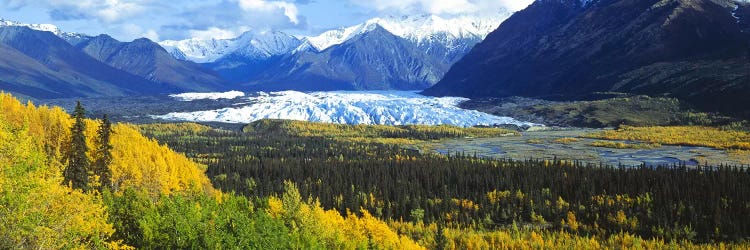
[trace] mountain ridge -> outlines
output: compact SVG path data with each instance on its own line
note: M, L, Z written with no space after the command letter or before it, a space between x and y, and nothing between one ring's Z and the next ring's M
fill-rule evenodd
M708 0L671 0L595 1L584 3L577 0L538 0L526 9L516 13L462 59L453 66L442 80L423 93L436 96L448 95L470 97L501 97L517 95L521 96L551 98L572 98L597 92L625 92L639 94L664 95L686 99L697 105L714 110L731 110L748 103L741 95L750 93L750 56L750 38L740 30L739 22L732 16L732 1ZM743 12L746 5L737 2L739 11Z
M163 93L175 90L168 86L148 81L139 77L119 70L104 64L76 49L66 41L47 31L38 31L24 26L6 26L0 28L0 44L6 52L0 59L0 64L4 85L3 89L34 97L51 98L73 96L79 97L88 96L120 96L141 93Z
M146 38L137 39L131 42L121 42L107 35L100 35L77 45L76 48L85 52L94 58L113 67L144 78L150 81L163 83L181 89L193 91L210 91L225 88L225 81L212 72L192 62L177 60L158 44Z
M310 91L333 90L420 90L431 86L439 80L451 65L478 43L503 20L503 16L488 18L465 18L443 19L433 15L384 19L376 18L361 24L326 32L319 36L303 38L297 48L285 54L265 59L244 59L247 63L229 70L221 67L228 61L230 65L240 65L242 60L219 60L208 65L227 78L243 86L247 86L247 90L293 90ZM362 46L366 44L372 47Z
M382 90L386 89L415 90L427 87L441 77L447 66L419 51L414 45L392 34L380 26L375 26L372 30L357 36L340 45L334 46L320 52L307 52L288 55L280 60L279 65L263 72L249 85L250 89L269 90L299 90L303 91L326 90Z

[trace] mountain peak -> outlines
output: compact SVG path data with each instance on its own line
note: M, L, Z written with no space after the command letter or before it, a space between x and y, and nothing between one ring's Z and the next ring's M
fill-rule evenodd
M225 56L242 56L262 58L266 58L286 53L298 47L302 42L295 37L280 31L257 31L251 30L245 32L236 38L228 39L200 39L194 38L183 40L166 40L158 43L178 59L187 59L199 63L207 63L214 62Z
M457 39L474 38L483 39L500 25L511 13L507 12L503 12L490 16L461 16L446 19L436 15L427 14L417 15L391 16L384 18L375 18L368 20L361 24L337 29L324 32L320 35L306 38L309 43L319 51L325 50L329 47L340 44L360 34L373 30L375 25L381 26L389 32L395 35L419 44L441 36L444 39Z
M14 26L27 27L34 30L51 32L56 35L59 35L63 33L57 26L50 24L27 24L15 21L3 19L4 18L0 18L0 26Z
M75 45L90 38L90 37L84 34L68 32L65 32L59 29L56 25L48 24L30 24L22 23L17 21L7 20L0 17L0 27L25 27L29 28L33 30L41 31L50 32L66 41L71 44Z

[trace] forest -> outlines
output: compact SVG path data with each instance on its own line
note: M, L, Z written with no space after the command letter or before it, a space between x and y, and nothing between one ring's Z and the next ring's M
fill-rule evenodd
M157 124L145 125L109 124L105 117L87 117L83 106L70 115L60 108L22 103L7 93L0 96L0 249L168 249L179 248L218 249L231 248L254 249L528 249L677 248L696 249L747 248L749 227L748 174L745 168L667 166L656 168L583 165L572 161L483 159L467 154L447 156L423 153L408 146L410 142L460 137L517 136L504 129L409 126L387 127L352 126L269 120L249 124L243 131L222 130L196 124Z
M217 130L194 124L140 125L142 132L208 166L207 174L217 188L236 192L252 199L256 199L283 192L283 181L292 181L298 185L302 195L340 213L370 214L385 221L431 225L491 232L516 227L556 232L560 231L603 239L625 233L649 239L662 239L667 241L716 242L742 242L748 237L750 204L748 197L748 171L744 168L727 166L690 168L679 165L654 168L589 165L569 161L489 159L481 159L463 153L449 156L422 153L382 138L394 139L394 133L351 133L352 130L378 131L378 127L349 126L287 121L266 120L250 124L242 131ZM482 132L442 133L453 128L437 127L433 131L425 129L397 135L404 140L475 136L497 136L508 131L486 129ZM326 131L321 133L302 133L298 131Z

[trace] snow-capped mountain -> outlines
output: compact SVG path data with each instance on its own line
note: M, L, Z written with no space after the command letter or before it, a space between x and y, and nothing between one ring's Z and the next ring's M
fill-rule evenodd
M259 59L291 53L307 51L321 51L336 45L339 45L357 36L372 30L377 26L381 26L390 33L413 42L419 47L429 48L439 46L453 50L465 50L465 47L472 47L500 25L511 13L499 13L494 16L481 17L465 16L445 19L435 15L404 16L400 17L377 18L371 19L361 24L327 31L319 35L307 37L300 39L282 32L259 32L249 31L239 37L231 39L206 39L168 40L158 43L180 60L188 60L200 63L213 63L228 55L239 54L251 58Z
M77 33L68 32L64 32L60 30L57 26L50 24L27 24L15 21L7 20L0 18L0 27L7 27L12 26L23 27L27 27L33 30L50 32L68 42L73 45L75 45L81 42L88 40L90 37L86 35Z
M487 35L498 27L511 13L498 13L498 15L484 17L464 16L447 19L434 15L426 15L378 18L374 18L369 20L362 24L334 30L327 31L318 36L308 37L304 40L318 50L321 51L335 45L341 44L354 37L372 30L377 24L393 34L411 41L419 45L438 41L448 46L457 41L463 39L484 39Z
M170 52L175 57L182 60L188 60L200 63L211 63L227 56L240 56L255 59L263 59L287 53L298 47L302 42L295 37L278 31L267 31L261 32L249 31L236 38L230 39L191 39L175 41L176 40L168 40L158 43Z
M223 122L234 123L248 123L262 119L286 119L343 124L371 124L394 125L426 124L431 125L446 124L466 127L480 125L489 125L512 124L522 127L539 125L521 121L508 117L501 117L475 111L458 108L458 103L466 100L465 98L447 97L436 98L423 96L413 92L395 91L341 92L319 92L305 93L293 91L251 93L246 98L243 92L235 92L202 94L192 93L172 96L181 101L192 101L200 99L215 99L227 98L232 99L237 103L230 107L221 109L192 112L179 112L153 116L160 119L180 121Z
M424 89L433 85L443 76L449 67L479 43L503 21L509 14L499 13L491 17L458 17L447 19L432 15L375 18L354 26L327 31L317 36L303 38L283 45L298 44L295 48L288 46L274 46L274 53L262 53L258 56L237 56L237 52L229 52L249 41L237 38L234 47L223 45L226 50L201 49L198 54L206 66L214 70L227 79L250 89L261 90L387 90L391 89L406 90ZM257 49L267 48L249 44L246 48ZM180 51L187 55L192 54L186 49ZM173 43L162 43L167 46ZM267 46L275 44L259 44Z

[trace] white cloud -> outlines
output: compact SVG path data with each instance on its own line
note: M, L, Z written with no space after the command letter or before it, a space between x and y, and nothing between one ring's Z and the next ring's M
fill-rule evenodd
M439 14L437 15L445 14L449 15L458 14L474 14L486 12L489 13L495 13L502 9L507 9L512 11L516 11L525 8L535 0L381 0L377 1L363 0L349 0L355 4L374 9L381 12L393 12L405 14L422 13Z
M102 22L109 23L121 21L129 17L135 16L146 11L152 0L62 0L52 0L50 1L33 1L33 4L45 4L61 19L70 19L95 18Z
M221 29L216 27L212 27L206 30L189 30L190 37L204 40L213 39L228 39L232 38L237 37L238 34L233 31L225 29Z
M160 39L159 35L155 30L151 29L150 29L145 32L146 33L141 34L141 36L157 42L161 40Z
M299 24L299 17L298 19L299 12L295 4L293 3L282 1L275 1L253 0L238 0L239 6L244 10L250 12L268 12L272 13L278 11L282 11L289 21L295 24Z
M141 27L137 25L131 24L126 24L121 26L122 33L126 36L127 40L131 40L139 38L147 38L153 41L160 41L159 34L154 29L150 29L146 30Z
M95 5L90 4L85 6L82 6L84 10L90 11L93 10L96 16L107 22L112 22L119 21L123 19L134 15L139 14L145 10L145 6L140 5L139 1L134 1L108 0L102 1L93 1L99 3ZM83 1L74 1L80 3L82 2L91 3L91 0Z

